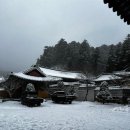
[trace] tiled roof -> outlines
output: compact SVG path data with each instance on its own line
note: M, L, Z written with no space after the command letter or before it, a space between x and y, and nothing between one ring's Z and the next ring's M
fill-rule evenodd
M124 22L127 22L127 24L130 24L130 0L104 0L104 3L109 5L108 6L108 7L113 9L113 12L117 12L117 15L121 17L120 18L124 20Z
M51 76L63 78L77 79L85 79L86 78L85 75L81 74L82 73L72 72L62 71L50 69L40 67L40 70L47 76Z
M42 77L38 77L27 75L21 72L17 73L12 73L12 75L20 78L29 80L38 81L58 81L63 80L61 78L51 77L52 76Z
M105 81L114 80L121 79L121 78L115 75L108 74L105 74L101 75L96 79L93 81Z

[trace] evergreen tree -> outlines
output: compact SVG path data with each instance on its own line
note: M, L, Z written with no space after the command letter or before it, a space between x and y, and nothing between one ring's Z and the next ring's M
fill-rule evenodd
M128 35L124 42L123 42L121 54L120 61L120 65L121 65L120 69L124 69L130 65L130 34L128 34Z
M68 51L67 64L67 69L70 70L79 70L78 65L79 61L78 63L79 55L79 53L80 43L78 43L74 41L70 42L72 43L69 43Z
M114 45L111 45L110 48L110 50L107 64L108 65L106 69L108 71L106 72L111 72L115 70L116 66L115 61L116 61L115 54L115 50Z
M101 45L103 46L98 47L100 52L99 55L98 69L98 74L99 74L106 71L107 64L109 55L110 47L111 46L105 45Z
M107 46L109 45L103 45L99 47L93 48L95 47L90 47L89 43L85 40L81 43L74 41L73 41L69 43L66 42L65 39L61 39L54 47L52 46L46 46L42 55L37 59L37 63L35 63L39 66L43 66L45 67L54 68L63 69L71 71L80 71L90 73L98 74L106 71L109 72L120 70L122 70L130 66L130 33L126 38L123 43L118 43L117 45L113 45Z
M55 45L55 53L56 65L59 65L64 66L66 63L66 57L67 53L66 55L68 47L68 46L67 42L63 39L62 39L58 42L59 43Z
M48 67L52 67L54 64L54 48L52 47L45 46L43 55L39 56L41 57L37 59L37 61L36 65L41 66Z
M80 70L84 70L83 71L91 69L90 68L90 47L87 41L88 40L84 40L81 44L80 46L79 53L79 66Z
M122 47L122 43L121 42L117 44L115 54L115 71L117 71L121 70L121 67L122 69L120 62L121 64L121 55Z
M98 65L100 56L100 52L98 46L96 49L95 47L93 54L92 55L92 59L91 59L93 70L94 75L95 74L99 73L97 72L98 70Z
M105 81L103 81L100 85L100 89L96 96L97 101L99 101L103 103L103 104L108 100L112 99L112 98L111 94L109 90L108 83Z

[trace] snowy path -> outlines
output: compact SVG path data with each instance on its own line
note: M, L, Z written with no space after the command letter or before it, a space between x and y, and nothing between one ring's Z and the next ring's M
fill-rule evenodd
M22 105L18 102L8 102L0 103L0 130L130 130L130 107L114 104L107 104L103 105L99 103L85 102L74 102L70 105L71 104L54 104L50 101L48 101L43 103L41 107L28 108L28 107Z

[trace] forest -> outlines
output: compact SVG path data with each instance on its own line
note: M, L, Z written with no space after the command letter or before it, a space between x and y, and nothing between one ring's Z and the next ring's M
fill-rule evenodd
M105 44L98 47L95 47L91 46L87 40L84 40L84 41L80 43L80 42L73 41L69 43L64 39L63 38L59 40L57 44L54 45L56 46L45 46L43 50L43 52L37 60L36 65L48 68L56 69L61 70L74 71L78 71L88 73L93 75L97 75L101 73L109 73L114 71L118 71L126 69L130 66L130 34L128 34L124 40L123 42L119 42L118 44L105 45Z

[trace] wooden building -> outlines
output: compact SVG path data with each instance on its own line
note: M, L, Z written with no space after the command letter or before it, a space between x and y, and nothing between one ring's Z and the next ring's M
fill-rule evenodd
M114 72L115 75L121 77L122 79L122 85L130 87L130 71L117 71L119 72Z
M108 6L108 7L113 9L113 12L117 12L117 15L121 17L120 18L124 20L125 23L126 21L129 26L130 24L130 0L104 0L104 3L109 5Z
M4 88L0 88L0 99L9 98L10 98L10 93Z
M113 74L103 74L99 75L96 79L92 80L97 84L95 85L100 85L101 83L101 82L105 81L110 85L116 85L118 83L119 84L120 83L122 78Z
M38 67L31 67L31 68L23 72L15 73L11 73L11 74L8 79L4 84L5 88L9 91L12 98L20 98L28 83L32 83L34 85L39 97L45 98L49 97L49 86L54 84L58 84L59 81L74 82L80 80L82 78L80 73L74 73L70 72L60 71L49 69Z

